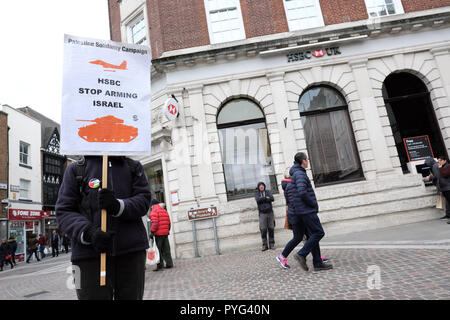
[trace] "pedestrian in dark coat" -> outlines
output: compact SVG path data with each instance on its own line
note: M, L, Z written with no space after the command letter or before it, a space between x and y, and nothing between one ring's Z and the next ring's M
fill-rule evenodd
M173 268L173 263L170 250L170 245L168 237L171 227L171 223L169 215L167 211L161 207L158 201L154 199L151 203L152 209L150 215L151 225L151 229L150 237L154 237L160 254L160 261L157 265L157 268L153 271L157 271L163 269L165 262L165 268Z
M11 269L13 269L13 264L11 260L11 248L6 238L4 239L2 239L2 243L0 246L0 271L3 271L4 264L6 261L7 265L8 263L11 265Z
M101 299L105 300L120 299L143 299L145 276L146 250L149 246L147 233L142 218L148 211L151 199L150 188L143 167L139 162L123 157L108 157L108 188L99 190L100 181L102 177L102 156L86 156L83 160L69 165L65 172L56 205L56 215L61 231L66 232L71 240L71 247L72 251L71 260L80 272L74 276L82 288L76 290L78 299ZM100 276L100 256L102 252L106 252L106 286L99 287ZM106 233L101 230L101 209L105 209L108 215ZM78 174L83 171L82 177Z
M11 257L11 261L12 261L14 265L16 265L15 256L15 254L17 250L17 244L16 239L12 236L11 235L8 241L10 246Z
M60 237L56 230L53 230L51 241L52 253L52 257L59 256L59 249Z
M38 248L38 244L39 242L36 234L31 234L30 238L28 240L28 253L29 255L26 261L28 264L34 252L35 258L36 256L37 261L41 261L40 260L37 253Z
M306 262L306 258L309 253L312 253L314 270L317 271L331 269L333 265L323 262L321 258L320 251L319 242L325 234L317 214L319 210L317 199L311 183L306 171L309 164L309 159L305 153L299 151L294 158L294 164L290 170L292 188L288 190L289 203L288 210L288 216L292 224L297 224L300 219L303 223L309 238L303 247L295 256L304 270L307 271L308 269Z
M64 234L62 242L62 244L65 250L66 254L67 254L69 249L68 249L70 244L70 240L67 234Z
M274 231L275 225L274 213L273 212L272 203L274 200L272 193L268 190L266 190L266 185L262 182L257 183L257 190L254 195L254 197L257 203L259 215L259 224L262 241L262 251L269 249L275 249ZM267 241L267 233L269 238L269 241Z
M450 176L446 178L441 174L441 170L443 171L445 170L439 167L439 163L432 158L427 158L424 163L429 167L431 172L429 176L426 177L422 180L427 181L431 181L436 187L438 193L443 195L446 201L445 210L445 215L440 219L450 219L450 204L449 200L445 197L445 193L450 193ZM443 168L450 168L448 165ZM440 156L439 158L445 158Z

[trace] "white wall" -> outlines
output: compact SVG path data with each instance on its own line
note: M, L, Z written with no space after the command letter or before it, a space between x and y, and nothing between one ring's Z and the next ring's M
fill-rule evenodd
M41 142L41 123L38 121L8 106L2 105L0 110L8 114L9 138L9 197L11 208L31 209L42 210L41 198L42 189L41 166L41 156L40 152ZM11 191L11 185L20 186L20 179L30 180L30 186L28 199L32 202L19 202L20 193ZM26 168L19 165L20 153L20 140L29 144L29 166L32 168Z

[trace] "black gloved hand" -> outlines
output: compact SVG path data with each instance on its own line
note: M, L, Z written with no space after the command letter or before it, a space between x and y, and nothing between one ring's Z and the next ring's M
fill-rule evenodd
M112 253L113 244L115 233L114 231L110 231L104 232L98 227L92 225L84 231L83 237L85 241L91 243L94 249L98 253Z
M98 191L98 197L99 205L100 209L106 209L107 213L111 215L117 215L119 212L120 208L120 204L118 200L116 198L113 190L107 189L106 188Z

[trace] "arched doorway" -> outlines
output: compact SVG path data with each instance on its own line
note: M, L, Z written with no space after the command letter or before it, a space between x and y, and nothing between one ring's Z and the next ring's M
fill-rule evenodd
M406 72L400 72L389 75L385 80L382 88L383 96L388 116L392 130L403 173L408 173L409 171L407 167L408 159L403 140L405 138L427 135L429 139L434 156L443 155L447 156L447 152L442 137L441 133L430 98L430 95L427 88L420 78L414 75Z

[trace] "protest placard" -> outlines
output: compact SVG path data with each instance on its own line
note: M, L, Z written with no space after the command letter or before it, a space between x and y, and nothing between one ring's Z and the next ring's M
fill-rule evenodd
M151 108L150 69L151 65L150 54L150 48L146 46L102 40L91 39L65 35L64 42L63 89L62 99L61 148L62 154L103 155L124 155L149 154L151 150Z

